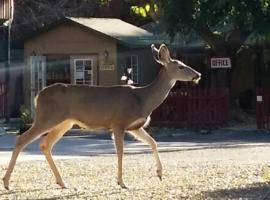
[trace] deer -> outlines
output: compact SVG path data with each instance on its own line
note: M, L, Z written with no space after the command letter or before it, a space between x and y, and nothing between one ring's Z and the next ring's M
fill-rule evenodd
M35 99L35 114L32 126L25 132L21 135L17 137L15 146L6 172L3 178L4 187L9 191L9 181L19 154L27 145L42 136L39 146L45 157L55 177L57 184L62 188L67 188L66 184L63 180L55 164L51 153L54 146L74 124L78 125L83 128L94 129L104 128L109 130L112 134L113 139L117 156L117 182L122 188L126 188L122 176L122 167L124 140L125 133L129 133L137 139L150 147L153 153L155 160L157 176L162 180L162 164L158 153L156 141L147 132L145 128L149 123L151 114L166 98L171 89L177 81L192 81L196 83L201 79L201 74L179 60L171 58L169 49L165 44L161 44L158 49L153 43L151 46L154 60L162 66L156 78L149 84L145 86L137 87L129 85L101 86L79 85L57 83L46 87L39 92Z

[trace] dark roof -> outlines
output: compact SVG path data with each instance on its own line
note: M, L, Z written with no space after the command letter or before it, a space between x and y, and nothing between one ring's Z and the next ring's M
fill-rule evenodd
M120 43L132 47L141 47L148 46L153 43L157 43L158 39L154 37L152 33L144 29L123 21L119 19L113 18L93 18L71 17L66 17L50 25L44 27L40 30L35 33L26 40L28 40L42 33L52 29L64 23L70 23L78 25L84 28L89 30L93 30L104 35L108 37L116 40Z
M84 26L92 29L99 32L111 37L112 37L118 40L125 40L125 38L130 37L149 37L153 35L153 34L143 29L126 22L123 21L119 19L113 18L81 18L69 17L66 19L72 20L72 21Z

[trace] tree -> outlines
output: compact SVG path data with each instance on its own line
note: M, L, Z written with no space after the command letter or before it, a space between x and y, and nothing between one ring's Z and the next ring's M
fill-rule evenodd
M168 33L173 37L178 32L187 33L191 31L194 31L207 43L211 50L213 56L230 57L232 62L232 69L224 73L220 71L218 79L223 80L227 79L226 83L218 83L219 86L228 86L233 88L231 84L233 77L239 77L234 74L237 70L237 59L241 52L247 50L252 51L256 51L258 50L250 47L256 45L261 47L269 44L270 32L270 1L268 0L161 0L161 15L166 24ZM253 41L249 41L252 45L246 43L247 39L252 35L257 35ZM246 58L247 62L252 58Z
M57 1L51 0L34 0L36 1L28 0L15 0L14 3L15 3L14 22L12 28L12 39L16 41L22 39L26 37L30 34L47 25L66 16L93 16L99 7L99 0L95 0L91 1L83 0L78 1L76 0L61 0Z
M177 31L182 31L186 32L191 30L195 30L210 46L215 51L226 51L228 45L232 49L231 53L235 53L249 34L253 31L257 31L261 33L266 33L269 31L270 13L270 9L269 0L209 0L162 0L163 14L168 30L172 37ZM219 32L213 32L214 28L229 26L232 28L226 37Z
M148 18L142 18L132 12L131 11L131 7L135 5L141 5L142 0L57 0L59 1L51 0L15 0L15 11L14 22L12 28L12 39L16 41L26 37L30 34L45 26L50 24L66 16L81 17L103 17L118 18L136 25L141 25L146 23L152 19Z

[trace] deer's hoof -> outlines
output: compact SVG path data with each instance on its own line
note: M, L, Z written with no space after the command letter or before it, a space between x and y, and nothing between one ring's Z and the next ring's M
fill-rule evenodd
M9 183L4 179L6 178L1 179L3 180L4 188L7 190L9 190Z
M161 182L162 180L162 170L157 170L157 175L160 180Z
M128 189L128 187L122 182L118 182L118 185L123 189Z
M68 188L66 184L67 183L62 182L64 181L60 181L56 183L62 188L63 189L64 189Z
M4 185L6 186L3 187L7 190L9 190L9 186Z

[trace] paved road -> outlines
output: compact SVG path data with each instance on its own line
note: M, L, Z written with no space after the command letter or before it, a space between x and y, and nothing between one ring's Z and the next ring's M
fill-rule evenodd
M154 135L158 143L159 148L159 152L188 151L205 150L226 149L243 148L247 150L249 156L254 156L258 159L264 160L269 157L267 155L270 149L270 133L264 131L248 130L229 130L223 129L204 134L198 132L182 131L172 134L165 134L161 133ZM89 132L76 131L72 131L56 144L54 150L55 159L70 159L76 157L83 157L91 155L109 154L113 154L115 153L113 144L109 134L99 133L101 134L89 134ZM10 158L12 149L14 146L16 137L11 135L2 135L0 138L0 164L6 164ZM44 158L38 147L38 140L28 146L19 157L19 161L34 160L43 160ZM127 136L125 144L125 153L141 153L150 152L149 147L128 137ZM245 159L242 155L233 155L237 160L238 158Z

